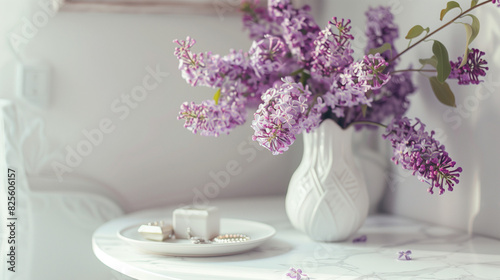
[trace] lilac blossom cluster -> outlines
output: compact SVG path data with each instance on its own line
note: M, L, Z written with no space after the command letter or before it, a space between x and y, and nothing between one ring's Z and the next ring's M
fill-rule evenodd
M391 80L383 87L381 89L374 93L375 99L371 104L371 106L367 108L364 116L361 108L357 107L353 108L354 113L350 115L354 120L348 119L349 122L362 122L366 121L374 123L383 123L390 115L397 119L402 117L406 113L409 108L410 104L409 96L415 92L415 87L411 79L411 75L408 71L403 73L395 74L391 75ZM364 125L360 124L355 126L358 130L362 128L376 129L378 127L371 125Z
M295 60L299 62L304 68L309 68L312 58L312 54L311 49L320 29L319 27L310 13L310 7L306 5L299 9L295 9L292 5L291 1L287 0L270 0L268 6L268 13L274 22L280 25L282 29L282 36Z
M253 139L276 155L287 151L300 133L307 133L314 129L326 118L331 118L344 129L353 124L358 129L372 126L367 123L382 123L392 118L393 122L388 127L386 138L392 143L394 150L393 161L414 172L422 180L430 184L429 192L436 188L443 194L445 183L451 192L462 168L452 169L455 164L437 141L433 139L434 132L428 135L419 119L413 126L404 116L410 105L409 96L416 91L409 71L394 71L399 62L394 42L400 35L389 7L370 8L366 13L367 23L366 33L367 39L366 54L359 59L353 58L351 23L348 19L332 18L324 28L320 28L311 15L309 6L295 8L289 0L269 0L266 8L256 0L242 0L243 24L253 42L248 51L232 50L224 56L207 52L196 53L192 50L196 40L189 37L184 40L175 40L178 46L173 53L177 56L182 77L192 86L206 86L216 90L215 98L198 103L182 103L178 118L185 121L184 126L194 133L209 136L216 136L229 133L234 128L245 123L248 107L258 107L253 115L251 126L254 130ZM482 52L472 49L464 66L459 67L463 61L450 62L453 69L450 78L458 79L459 84L477 84L487 69ZM392 47L381 53L369 53L387 43Z
M382 53L382 56L387 60L389 60L396 55L396 50L394 45L395 41L399 36L399 31L397 26L394 22L394 15L390 12L390 7L380 6L375 8L371 8L365 13L367 20L367 27L365 33L368 39L365 51L367 53L372 49L378 48L387 43L391 44L391 49ZM394 68L395 64L391 64L391 70Z
M308 132L318 126L321 120L321 112L324 105L319 97L317 103L312 106L307 104L312 95L307 86L305 88L301 83L297 83L290 77L284 77L281 84L277 83L274 87L269 89L262 95L262 102L256 111L252 126L255 131L253 136L253 140L270 150L273 154L280 154L287 150L291 144L295 141L296 135L304 131Z
M347 116L346 123L365 121L381 123L391 117L398 119L402 117L408 109L410 104L408 97L415 92L415 87L411 79L411 75L408 71L401 73L391 73L391 79L382 87L372 91L373 101L370 106L366 108L364 113L361 107L353 107ZM365 51L368 52L372 49L378 48L387 43L391 44L391 49L384 52L380 55L387 61L389 61L398 54L394 44L399 35L399 31L397 26L394 22L394 16L390 11L390 7L379 6L381 7L370 8L366 13L367 21L366 35L368 39ZM398 64L397 60L387 65L386 72L392 72ZM375 129L377 127L370 125L356 125L356 129L367 128Z
M500 0L492 0L492 3L495 4L496 3L499 8L500 6Z
M439 194L445 193L445 184L447 187L448 191L452 191L455 184L459 183L458 177L462 171L462 167L455 167L456 162L452 160L446 151L444 145L441 145L434 137L435 132L433 131L429 134L425 129L425 125L417 118L413 125L410 119L406 117L394 120L386 127L386 133L383 137L391 142L393 149L393 155L392 160L395 164L399 164L404 169L412 171L413 175L417 175L420 180L429 184L428 192L432 194L435 188L439 189Z
M342 70L344 72L337 74L338 80L333 83L330 88L323 97L327 105L332 109L336 116L340 118L345 117L345 111L357 106L362 105L370 106L373 99L369 93L380 88L390 80L391 76L383 72L387 66L387 62L378 54L374 55L369 54L364 56L363 60L354 62Z
M207 100L199 104L184 102L177 118L185 120L185 127L195 133L199 132L205 136L217 136L222 133L228 133L237 126L243 124L246 120L246 104L259 99L260 95L256 96L255 92L269 80L259 78L255 71L248 53L232 50L228 55L221 57L210 52L200 53L193 53L192 48L197 41L187 36L186 40L174 40L178 45L174 53L179 60L179 69L184 79L192 86L205 86L218 89L215 100Z
M311 71L314 76L330 77L340 69L345 68L353 62L351 42L354 38L350 33L351 28L350 24L350 20L339 20L334 16L333 21L329 21L327 27L320 31L317 37L314 41L314 45L312 67Z
M249 52L251 64L257 77L267 77L282 73L286 73L286 68L290 67L289 63L292 63L286 57L287 53L287 49L284 42L281 38L269 35L265 35L262 39L253 42Z
M196 40L189 37L184 40L174 40L179 45L175 50L182 76L190 85L211 87L218 90L213 100L208 100L198 103L183 103L177 119L185 120L185 128L202 135L215 136L229 132L246 121L246 106L260 103L259 109L254 115L252 126L255 132L254 138L274 154L283 153L293 143L296 136L304 131L308 132L319 124L322 118L329 117L345 128L351 123L361 119L373 119L381 120L391 115L400 116L407 107L406 90L413 90L408 73L391 83L389 57L378 54L369 54L355 61L351 44L355 37L351 34L350 20L334 18L321 30L310 14L310 7L294 8L289 0L279 1L268 1L267 9L259 5L258 1L243 1L242 7L244 27L250 31L250 37L254 40L248 52L231 50L228 55L223 56L209 52L196 53L192 50ZM398 31L388 8L374 8L367 12L370 23L366 34L372 34L368 42L368 46L379 46L383 39L392 43L398 35ZM281 127L276 121L282 118L293 118L293 127ZM397 90L394 99L390 90L382 91L384 85ZM285 96L298 92L302 91L299 99ZM298 101L303 106L299 115L296 106ZM286 103L294 111L282 111ZM269 95L278 94L272 98L274 103L269 104ZM378 110L366 110L375 105ZM367 115L360 114L364 106ZM272 106L282 106L278 110ZM401 79L407 84L402 86ZM286 124L290 125L291 119Z
M242 125L245 121L244 115L245 109L244 103L233 102L224 106L219 106L212 100L206 100L200 104L196 104L193 102L186 102L181 105L181 110L177 119L185 119L185 127L194 133L199 131L202 136L217 136L222 133L227 133L238 125Z
M451 66L452 70L449 77L451 79L457 79L460 85L478 84L482 81L478 77L484 77L488 68L484 66L488 62L481 57L486 54L484 52L474 48L472 48L469 52L467 56L467 61L461 68L460 66L462 63L462 57L459 57L457 62L450 61Z
M267 35L277 35L281 34L281 28L279 24L273 20L273 19L268 13L266 8L260 5L260 1L256 0L242 1L241 8L242 13L243 11L243 24L244 28L248 30L250 39L255 40L259 40L263 38Z

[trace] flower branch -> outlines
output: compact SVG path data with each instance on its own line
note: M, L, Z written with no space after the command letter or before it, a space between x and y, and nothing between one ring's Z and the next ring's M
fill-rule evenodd
M434 69L405 69L403 70L396 70L391 72L391 75L396 73L411 72L430 72L434 73L438 71Z
M395 61L400 57L411 49L423 42L427 40L427 39L435 34L462 17L473 10L481 6L493 2L490 0L485 0L485 1L470 8L465 11L462 12L454 18L432 32L429 33L418 41L408 47L400 53L391 59L390 58L389 63L391 63Z
M370 129L385 126L384 138L391 142L394 154L392 160L403 168L410 170L423 181L428 183L430 194L437 188L440 194L453 189L462 171L450 157L443 146L434 138L435 132L425 132L425 125L418 119L414 122L405 116L410 104L410 97L416 90L411 78L414 72L437 74L428 78L438 100L449 106L455 106L455 98L446 80L455 78L460 85L478 84L488 69L487 63L483 58L484 52L474 48L469 50L469 45L479 33L479 19L469 12L490 2L500 6L499 0L490 0L479 3L473 0L470 8L465 10L455 1L448 2L446 8L441 11L441 21L451 9L460 8L460 14L433 31L418 25L412 27L405 38L411 40L424 36L399 53L395 46L399 31L389 7L369 8L366 14L368 24L366 28L367 42L364 56L358 60L354 60L352 44L355 39L351 32L351 20L334 17L322 28L315 21L308 6L297 8L292 5L290 0L271 0L267 2L267 8L259 6L257 0L245 0L242 7L244 27L253 41L248 51L232 50L224 56L207 52L196 53L192 50L196 40L189 37L184 40L174 40L177 45L174 54L178 57L181 76L192 86L206 86L217 90L213 98L197 104L184 102L177 118L185 121L184 126L192 132L207 136L226 134L247 121L247 110L252 110L251 126L254 132L252 139L276 155L284 153L295 141L298 134L312 132L327 118L334 120L341 128ZM432 51L434 55L430 58L418 60L423 66L430 65L433 69L396 69L400 57L459 19L468 16L473 20L471 24L464 23L467 42L465 54L454 61L450 61L446 47L438 41L433 39ZM390 120L390 125L382 125Z

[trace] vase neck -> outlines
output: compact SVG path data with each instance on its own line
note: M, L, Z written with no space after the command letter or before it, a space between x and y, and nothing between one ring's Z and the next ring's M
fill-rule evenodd
M347 129L343 129L331 119L325 119L317 129L309 133L304 133L304 157L313 154L319 153L323 154L344 155L348 155L352 154L352 146L353 126Z

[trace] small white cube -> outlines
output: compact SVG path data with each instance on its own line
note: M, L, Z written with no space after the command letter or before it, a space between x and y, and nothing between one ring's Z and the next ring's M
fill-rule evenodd
M141 225L138 230L139 233L145 238L151 240L158 241L162 241L166 239L171 235L173 231L173 227L169 224L165 224L163 221L159 221Z
M219 235L220 219L218 208L213 206L206 208L196 208L192 206L186 206L173 211L173 221L174 233L176 238L184 239L188 239L188 229L189 227L191 237L197 237L205 240L209 240Z

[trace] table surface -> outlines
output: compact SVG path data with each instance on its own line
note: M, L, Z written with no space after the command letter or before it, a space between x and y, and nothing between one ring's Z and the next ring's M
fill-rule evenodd
M137 279L180 279L184 280L197 279L211 280L238 279L287 279L285 275L290 267L299 268L312 279L489 279L500 279L500 240L477 236L470 236L465 232L404 218L386 215L369 216L364 225L353 238L366 234L367 242L353 243L352 238L346 241L337 243L321 243L312 241L304 234L292 227L286 215L283 196L224 200L214 201L210 204L219 207L222 218L232 218L257 221L272 225L277 231L275 236L262 245L248 252L230 256L208 257L176 257L153 254L138 250L119 238L117 232L131 225L143 223L163 217L170 219L174 207L137 212L109 222L98 228L93 235L93 250L98 259L111 268L121 273ZM412 250L412 260L398 260L398 251Z

